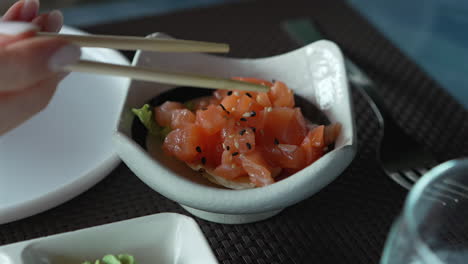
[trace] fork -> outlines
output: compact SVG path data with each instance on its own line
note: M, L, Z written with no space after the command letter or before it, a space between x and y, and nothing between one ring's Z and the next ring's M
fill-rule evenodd
M441 183L437 183L433 186L424 191L423 198L434 200L440 202L443 206L452 205L456 204L460 202L460 200L468 199L468 187L462 183L458 181L448 179L444 179Z
M396 182L408 190L431 168L437 165L437 161L432 154L423 148L421 144L414 140L413 138L400 128L388 110L373 81L356 65L352 61L344 57L347 75L350 82L363 95L370 105L377 117L380 127L383 131L383 135L380 139L379 144L379 149L377 158L385 173ZM321 34L311 20L302 18L304 19L288 20L282 24L284 30L289 33L292 38L301 44L306 44L323 38Z

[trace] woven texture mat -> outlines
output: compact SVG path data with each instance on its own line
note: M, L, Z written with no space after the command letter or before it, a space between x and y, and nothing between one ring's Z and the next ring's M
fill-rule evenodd
M309 17L316 22L328 39L335 41L349 57L364 69L380 87L388 105L402 127L433 152L441 161L468 155L468 113L452 98L355 11L341 1L291 1L272 1L248 2L206 9L186 11L158 17L150 17L108 25L102 25L86 28L90 32L99 34L146 35L152 32L165 32L179 38L231 43L233 57L259 57L275 55L299 48L280 27L281 21L292 18ZM277 216L262 222L243 225L221 225L197 219L220 263L378 263L384 243L391 224L400 211L406 191L387 177L379 167L375 159L377 138L381 135L377 121L368 104L355 89L353 93L358 129L359 151L353 163L337 180L309 199L286 209ZM187 213L176 204L153 191L138 179L125 165L121 164L108 177L91 189L78 197L56 208L32 217L0 226L0 245L161 212Z

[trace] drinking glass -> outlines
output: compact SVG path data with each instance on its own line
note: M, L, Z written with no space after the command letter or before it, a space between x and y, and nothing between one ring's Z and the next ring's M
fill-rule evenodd
M468 264L468 158L445 162L426 173L414 186L408 195L402 212L393 225L386 243L380 264Z

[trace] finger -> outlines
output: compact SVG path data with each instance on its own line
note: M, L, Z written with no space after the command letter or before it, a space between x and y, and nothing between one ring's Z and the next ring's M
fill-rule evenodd
M3 48L12 43L34 36L39 28L35 25L30 23L18 22L0 22L0 49Z
M35 18L32 22L33 23L39 27L41 31L50 32L59 32L63 25L63 16L62 12L58 10L55 10L49 13L40 15Z
M39 6L39 0L20 0L22 1L17 2L7 11L3 17L3 21L22 21L29 22L33 20L38 14Z
M16 92L0 93L0 136L8 131L13 129L26 121L39 112L46 108L53 96L60 81L64 78L65 74L59 73L30 87L21 91Z
M27 87L60 71L66 66L76 62L80 59L81 52L79 47L71 44L66 41L55 38L34 37L9 44L8 46L0 50L0 80L2 84L0 87L0 91L18 90Z
M19 1L17 2L11 6L3 16L2 19L2 21L13 21L18 20L24 3L23 1Z

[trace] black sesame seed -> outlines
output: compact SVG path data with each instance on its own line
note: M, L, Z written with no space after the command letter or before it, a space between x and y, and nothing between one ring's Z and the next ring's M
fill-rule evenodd
M272 79L272 83L275 83L277 81L274 79Z
M240 118L240 121L247 121L247 119L245 118Z
M239 133L241 136L245 134L246 130L244 129L242 129Z
M226 146L226 150L230 151L228 150L230 150L230 146Z
M201 159L202 164L205 165L206 163L206 159L207 158L203 157Z
M252 131L255 133L256 132L256 128L255 127L251 127Z
M279 141L276 137L274 140L274 144L277 145L279 144Z
M225 105L219 104L219 105L227 114L231 114L230 113L224 106Z
M227 94L229 96L231 96L233 92L232 91L228 91Z
M232 153L232 156L236 156L240 153L239 152L236 152Z
M252 147L250 143L246 143L248 149L250 150Z
M252 98L252 95L251 94L247 92L246 95L247 96L251 98Z
M198 146L197 145L196 150L199 154L200 153L202 152L201 148L202 147Z
M251 118L252 117L256 116L256 112L254 111L253 110L250 114Z

